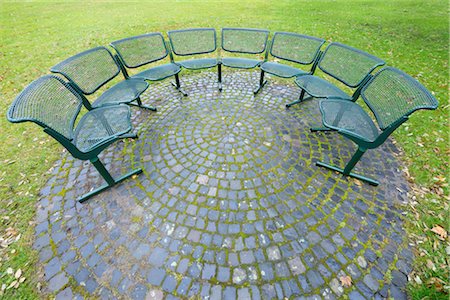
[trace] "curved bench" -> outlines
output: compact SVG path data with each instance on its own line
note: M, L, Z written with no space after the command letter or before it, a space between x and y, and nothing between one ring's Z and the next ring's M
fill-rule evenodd
M289 103L287 107L302 102L306 92L312 98L322 98L319 104L324 127L312 131L334 130L358 145L358 150L344 169L318 161L317 165L378 185L377 181L351 172L365 151L380 146L396 128L406 121L413 112L420 109L436 109L439 103L421 84L407 74L391 67L385 67L373 76L372 71L386 63L382 60L358 49L338 43L330 43L322 54L321 47L326 42L322 39L293 33L275 32L268 48L269 30L241 28L222 28L221 33L221 50L228 53L245 55L245 57L206 57L175 61L173 56L195 56L215 53L218 47L215 28L196 28L168 31L169 44L160 33L150 33L110 42L117 54L113 54L105 47L96 47L73 56L52 67L50 71L63 75L68 82L56 76L47 75L34 81L17 96L7 113L8 120L12 122L32 121L63 145L75 158L91 161L108 184L83 196L82 201L143 170L137 169L115 181L98 159L98 154L114 141L127 137L137 137L131 132L130 109L125 104L157 110L156 108L143 106L139 97L149 86L148 81L158 81L174 76L174 85L184 96L178 75L183 68L193 70L217 67L219 87L221 91L222 65L231 68L248 69L260 67L260 79L255 96L265 84L264 74L268 73L283 78L295 78L295 82L301 90L299 100ZM121 73L125 79L103 93L92 103L84 96L93 94ZM353 95L349 95L330 82L314 75L316 68L354 90ZM130 76L128 71L161 61L168 57L170 62L153 67ZM309 71L282 63L269 61L269 55L277 59L292 63L310 66ZM361 96L376 119L376 123L355 101ZM89 110L74 127L82 105ZM264 53L264 60L255 57Z

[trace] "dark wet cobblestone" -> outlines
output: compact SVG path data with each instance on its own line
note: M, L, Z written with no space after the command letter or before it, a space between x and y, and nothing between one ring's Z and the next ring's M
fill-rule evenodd
M298 97L299 90L292 85L271 82L254 98L252 91L258 80L258 73L229 73L224 76L224 88L221 93L217 91L216 74L205 72L182 77L182 84L189 96L183 98L167 81L151 85L143 98L144 103L159 107L157 113L133 108L133 124L140 139L116 142L99 156L114 176L140 166L144 169L143 173L81 204L75 202L77 197L102 183L102 179L90 163L77 160L65 153L53 168L51 178L42 190L37 210L35 249L39 252L44 292L54 294L58 299L89 298L172 299L194 297L209 299L312 298L336 299L346 295L351 299L380 298L391 296L399 299L407 297L404 290L411 267L412 254L405 239L400 205L406 203L408 187L397 158L398 151L390 140L380 148L368 151L357 166L356 171L380 179L380 187L372 187L315 166L315 161L322 160L343 166L353 153L355 146L335 133L311 133L308 128L321 125L317 100L308 101L286 110L284 105ZM339 278L346 275L352 277L353 285L347 289L341 285Z

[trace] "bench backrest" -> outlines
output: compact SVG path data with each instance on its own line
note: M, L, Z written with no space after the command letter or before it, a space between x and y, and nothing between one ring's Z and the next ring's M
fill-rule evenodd
M353 88L358 87L363 82L367 75L371 73L374 69L385 64L384 61L372 55L352 47L338 43L331 43L326 48L318 65L321 70L325 73L340 81L346 85Z
M135 36L115 41L110 44L117 52L120 58L127 68L136 68L163 59L169 55L169 51L161 33L149 33L143 35Z
M80 111L82 104L81 96L68 84L58 77L51 75L46 75L34 81L25 88L15 99L11 105L7 113L8 120L15 123L30 121L35 123L45 128L49 128L62 135L70 141L73 137L73 130L75 121Z
M221 32L221 46L224 51L237 53L252 54L258 54L263 53L266 49L269 32L268 30L257 29L237 28L223 28Z
M390 67L385 67L375 74L361 90L361 95L365 102L373 112L379 126L382 131L404 116L408 116L418 109L436 109L438 105L437 101L427 89L415 79L400 70Z
M325 43L324 39L293 33L283 32L275 32L270 48L270 54L274 57L285 60L306 65L313 63L316 59L319 53L321 46Z
M120 68L117 64L110 51L104 47L96 47L73 56L59 63L51 68L51 72L61 74L74 84L77 89L84 94L88 95L94 93L102 86L117 76L120 72Z
M195 28L191 29L175 30L167 32L172 50L176 55L183 56L211 53L217 49L216 32L215 28Z

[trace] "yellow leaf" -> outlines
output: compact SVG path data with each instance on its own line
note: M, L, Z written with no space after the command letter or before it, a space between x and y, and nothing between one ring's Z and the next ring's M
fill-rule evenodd
M436 268L433 262L429 259L427 259L426 264L427 268L433 271L436 271Z
M346 287L350 287L352 284L352 280L350 276L346 275L347 276L341 276L340 279L342 286Z
M434 233L438 235L438 236L441 240L445 240L447 237L447 231L442 227L438 225L436 225L430 230Z

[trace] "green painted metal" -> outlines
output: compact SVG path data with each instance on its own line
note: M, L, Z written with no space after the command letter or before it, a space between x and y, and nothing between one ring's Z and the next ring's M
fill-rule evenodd
M357 100L364 84L371 79L371 73L377 68L384 65L384 61L374 56L355 48L339 43L330 43L318 61L317 66L321 71L351 88L356 89L351 96L346 93L330 82L319 77L310 75L297 77L295 81L296 85L314 98L324 98L331 97L345 99L353 101ZM295 101L287 105L289 107L302 101ZM299 100L304 100L301 96Z
M321 100L319 105L322 116L322 122L325 127L335 131L357 144L358 149L344 169L321 162L316 164L367 182L373 185L378 185L377 181L351 172L366 150L376 148L383 144L390 135L416 111L422 109L432 110L438 108L438 102L425 87L412 77L397 69L390 67L385 67L370 78L360 90L361 97L375 117L377 124L374 123L368 113L360 106L354 102L342 99L332 98ZM314 128L313 131L325 131L320 128Z
M319 38L288 32L275 32L266 54L264 62L260 65L262 77L263 71L278 77L285 78L290 78L314 73L318 61L321 56L320 49L325 42L325 40ZM281 63L268 61L269 54L278 59L295 63L302 65L311 65L311 69L307 71ZM257 91L261 89L260 87Z
M262 60L246 58L236 57L226 57L221 59L221 64L224 66L232 68L243 69L252 69L258 67L262 62Z
M254 55L263 53L266 51L267 47L269 32L268 30L243 28L222 28L221 35L221 47L224 52L235 53L246 55ZM264 61L260 59L241 57L225 57L221 59L222 65L231 68L246 69L250 69L258 67Z
M61 74L68 79L71 86L81 95L84 106L89 110L108 105L129 104L137 100L142 93L149 87L148 83L142 80L130 79L123 67L107 48L103 47L97 47L80 53L69 58L59 63L51 68L51 72ZM103 93L92 103L84 96L93 94L110 81L118 76L121 71L125 79L113 86Z
M130 119L131 113L129 106L123 105L106 106L90 110L84 114L75 127L75 123L80 112L83 101L81 95L69 84L58 77L51 75L46 75L32 82L14 100L7 112L7 118L10 122L17 123L29 121L36 123L43 128L45 132L57 140L73 156L78 159L91 161L108 184L81 197L79 201L84 201L104 190L135 174L142 172L140 168L116 180L108 172L98 158L99 154L106 148L117 140L130 137L135 138L136 134L129 134L132 128Z
M169 56L170 62L166 64L157 66L143 71L130 77L131 78L149 81L160 81L170 77L174 76L176 82L174 85L184 96L188 96L181 88L178 75L181 71L181 67L174 63L173 55L170 46L166 42L160 32L155 32L131 37L111 42L110 45L116 51L119 62L126 68L132 69L141 67L164 59Z
M176 56L192 56L202 54L206 54L215 52L217 48L217 43L216 30L213 28L193 28L191 29L175 30L167 32L169 38L170 46ZM219 68L220 60L217 58L195 58L197 59L192 59L174 62L177 64L187 69L195 70L211 68L217 66L218 70L218 78L219 76ZM219 90L221 90L221 85L219 85Z

